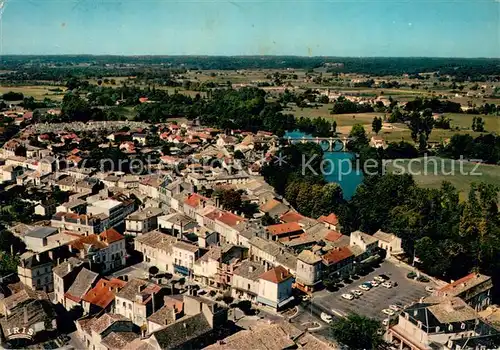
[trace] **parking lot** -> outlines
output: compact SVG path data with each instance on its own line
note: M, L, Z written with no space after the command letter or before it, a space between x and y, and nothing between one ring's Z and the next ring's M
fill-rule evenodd
M345 316L351 313L355 313L381 320L389 317L381 312L392 304L400 303L406 305L416 302L422 297L430 295L425 289L427 286L436 287L432 282L423 283L408 279L406 276L409 270L388 261L384 261L381 265L372 272L353 281L334 292L323 290L315 293L312 302L322 309L327 310L333 316ZM388 276L392 283L396 282L398 286L389 289L380 285L368 291L363 291L363 295L358 298L351 300L344 299L341 295L355 289L359 290L359 286L363 283L373 280L375 276L382 274Z

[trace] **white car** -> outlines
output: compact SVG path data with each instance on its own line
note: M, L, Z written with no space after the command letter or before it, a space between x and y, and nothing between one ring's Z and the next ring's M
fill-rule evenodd
M390 289L388 288L392 288L392 283L390 282L386 282L382 283L382 287L383 285L384 287Z
M351 290L351 294L356 295L354 296L359 297L363 295L363 292L359 290Z
M308 295L302 295L301 298L302 301L306 301L310 300L310 296Z
M432 293L436 290L432 287L428 286L424 289L428 292L431 293Z
M383 309L382 312L383 313L389 316L392 316L396 313L393 310L389 309Z
M366 291L369 291L370 289L371 288L367 285L361 285L360 284L359 289Z
M376 281L375 280L368 282L374 287L380 286L378 285L380 284Z
M383 326L387 326L388 325L390 320L387 318L383 320L382 323Z
M320 316L321 319L326 323L331 323L332 321L332 316L327 314L323 312L322 312Z
M380 276L375 276L374 279L375 281L380 282L380 283L385 282L385 279Z
M354 299L354 295L348 293L344 293L343 295L342 293L342 298L349 300L353 300Z
M401 309L396 305L392 304L394 305L390 305L389 308L390 309L397 312L398 311Z

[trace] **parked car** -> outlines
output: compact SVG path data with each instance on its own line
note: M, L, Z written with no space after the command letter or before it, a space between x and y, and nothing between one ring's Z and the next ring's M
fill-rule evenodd
M363 295L363 292L359 290L351 290L351 294L356 295L354 296L359 297Z
M392 316L396 313L393 310L389 309L383 309L382 312L383 313L389 316Z
M374 279L375 281L380 282L380 283L385 282L385 279L380 276L375 276Z
M198 296L199 295L203 295L207 294L207 291L203 289L201 289L197 291Z
M302 301L307 301L311 299L312 298L308 295L302 295L301 298Z
M378 282L373 280L373 281L368 282L373 286L371 287L375 287L379 286L379 283Z
M342 298L349 300L353 300L354 299L354 295L353 294L345 293L343 295L342 293Z
M332 316L327 314L323 312L322 312L320 316L320 317L323 321L327 323L331 323L332 321Z
M384 287L390 289L388 288L392 288L392 283L390 282L386 282L382 283L382 287L383 285Z
M424 289L428 292L431 293L432 293L436 290L432 287L428 286Z
M389 306L390 309L397 312L397 311L401 310L400 309L397 305L393 304Z
M365 284L360 285L359 287L361 290L368 291L371 289L371 285L369 284L363 283Z

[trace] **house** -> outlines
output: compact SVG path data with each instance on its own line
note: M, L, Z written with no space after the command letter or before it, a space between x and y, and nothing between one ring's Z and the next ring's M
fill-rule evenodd
M196 280L200 281L204 284L220 288L225 289L232 285L232 279L234 272L234 270L246 256L247 250L245 248L228 244L228 245L210 247L209 251L196 261L193 268L194 276Z
M64 294L64 305L67 311L71 310L74 306L81 306L83 302L83 298L88 291L90 289L94 286L98 278L98 274L89 270L86 268L82 268L69 288Z
M263 214L267 214L271 217L273 218L277 218L289 211L289 207L273 198L260 205L259 209Z
M144 262L147 266L155 266L161 271L173 273L174 271L173 245L177 242L177 238L163 233L159 231L152 231L137 237L134 241L134 249L143 254Z
M127 348L132 349L201 349L208 345L212 344L218 340L220 334L224 334L224 327L227 321L227 309L210 300L192 296L184 295L183 299L184 309L184 316L172 323L158 330L154 331L142 339L138 339L129 344Z
M172 245L173 261L174 273L180 274L186 276L191 276L193 273L193 268L195 260L199 257L199 247L196 245L181 241L177 241Z
M295 271L297 259L293 254L286 250L286 247L276 242L272 241L256 236L249 238L249 256L251 260L261 263L268 269L277 266L282 266L291 271Z
M123 316L111 313L106 313L99 316L80 319L76 322L77 330L77 334L83 342L87 349L100 349L104 350L111 349L116 349L116 345L123 345L117 349L123 349L126 348L126 344L139 337L138 330L136 326L129 320Z
M322 266L322 258L318 255L309 250L303 250L297 257L296 279L295 286L296 288L301 290L306 293L313 292L321 282Z
M58 212L52 216L51 221L51 226L62 230L66 230L74 232L78 232L81 234L96 234L102 232L108 225L109 220L107 215L103 214L95 215L81 215L72 213Z
M76 277L85 266L87 266L82 260L72 257L58 265L53 268L54 297L53 300L55 304L59 303L64 306L65 304L65 294L68 290L72 284Z
M163 209L157 208L148 208L135 212L127 216L125 220L125 227L126 231L125 234L136 236L149 232L158 228L158 217L164 213Z
M372 136L370 140L370 146L376 148L384 148L384 150L387 146L383 138L379 136Z
M92 215L104 214L108 217L108 221L109 227L116 227L124 222L125 217L134 211L134 202L131 200L119 201L114 199L108 198L110 199L100 200L92 203L87 209L87 214Z
M163 297L166 293L161 286L147 281L136 279L132 279L115 295L115 312L120 315L126 317L139 327L147 327L147 318L162 307L164 301Z
M37 252L43 250L43 247L46 247L48 242L47 241L48 237L57 233L58 233L58 229L56 228L40 226L34 229L27 232L24 236L23 240L26 245L27 249Z
M378 247L378 239L372 236L367 234L360 231L356 231L351 233L350 238L350 247L355 249L359 251L359 254L355 253L357 259L362 261L372 257L375 253Z
M301 237L304 233L302 226L296 222L289 223L285 223L272 225L266 227L266 230L272 240L277 241L286 241Z
M27 287L34 290L42 290L46 292L49 292L53 290L53 280L52 271L53 261L48 252L46 252L39 254L35 254L27 251L20 256L20 262L17 268L17 271L20 281Z
M33 299L11 310L10 315L0 318L0 326L2 337L2 348L28 348L28 346L53 339L58 336L56 314L53 304L48 300Z
M179 319L184 316L184 306L183 297L179 295L175 295L171 296L164 296L164 305L157 311L148 317L148 323L147 327L148 333L152 333L169 325L175 322Z
M338 231L338 229L337 229L339 225L338 217L333 213L330 214L326 216L320 216L318 219L318 221L324 224L325 226L326 227L331 230Z
M133 134L132 135L132 140L137 142L138 143L143 146L147 145L147 135L142 133L135 133Z
M282 322L272 323L265 320L261 320L254 323L247 329L242 330L229 336L218 342L205 348L207 350L232 350L236 349L241 350L270 349L290 349L329 350L337 348L332 344L328 343L307 332L303 331L286 321Z
M353 267L353 264L355 260L355 256L349 247L335 247L322 256L323 266L322 268L324 272L329 274L334 273L341 275L350 273Z
M491 303L491 291L493 286L491 277L476 273L472 273L466 276L443 287L436 292L437 296L448 297L458 297L465 301L470 306L477 311L485 310Z
M245 260L234 270L233 274L233 278L231 286L232 296L239 299L249 300L253 302L257 302L257 298L259 291L259 278L265 271L265 267L262 265L253 261Z
M91 289L82 297L82 306L85 314L97 314L103 311L107 313L114 313L114 306L115 296L118 291L126 285L126 282L119 279L113 278L109 280L101 278L92 289Z
M36 205L34 209L34 213L37 215L42 216L50 216L56 213L56 202L53 200L48 199L50 200L43 201Z
M445 349L449 350L472 349L497 349L499 345L498 340L498 333L493 327L482 320L477 312L464 301L458 297L439 297L431 296L407 307L399 314L397 324L388 328L385 339L400 348L406 348L418 350Z
M234 146L237 144L238 140L236 137L223 135L219 135L219 137L216 142L216 145L219 147L223 147Z
M82 259L89 259L90 263L95 265L93 266L103 273L105 273L125 266L125 258L126 254L125 237L115 230L111 228L97 235L93 234L82 236L77 234L67 233L67 234L75 237L75 239L69 243L70 249L77 249L79 252L79 257Z
M379 248L386 250L386 257L394 255L399 255L404 253L401 245L402 243L401 239L393 234L386 233L380 230L379 230L372 236L377 239Z
M277 266L267 271L259 276L259 288L257 298L257 302L271 307L277 310L281 308L291 301L293 300L292 292L293 278L292 274L288 270L281 266Z

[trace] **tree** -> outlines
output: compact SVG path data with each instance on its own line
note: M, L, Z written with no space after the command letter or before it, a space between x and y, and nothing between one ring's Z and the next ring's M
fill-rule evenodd
M345 318L343 318L331 324L331 333L333 338L352 349L376 349L384 343L382 336L382 328L380 323L376 320L363 316L355 314L351 314Z
M349 135L350 140L348 144L348 149L352 151L359 152L363 147L368 146L369 142L364 128L362 124L355 124L352 128L352 129Z
M236 150L234 153L234 158L240 160L246 159L245 158L244 154L240 150Z
M155 266L151 266L148 270L149 274L154 275L158 274L159 273L159 269Z
M224 209L231 211L241 211L242 205L241 193L233 189L225 190L218 189L214 191L213 196L219 198L220 204Z
M483 117L473 117L472 130L476 132L483 132L485 131L484 126L484 122L482 118Z
M24 99L24 95L22 93L18 93L10 91L2 95L2 99L6 101L20 101Z
M374 117L373 121L372 122L372 130L377 134L378 134L382 127L382 118L380 117Z

